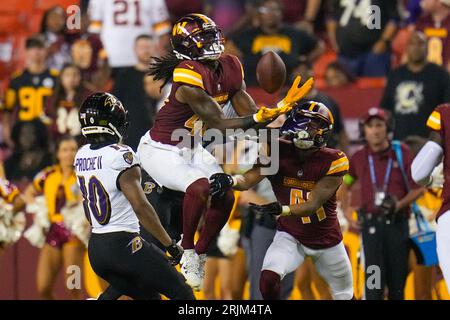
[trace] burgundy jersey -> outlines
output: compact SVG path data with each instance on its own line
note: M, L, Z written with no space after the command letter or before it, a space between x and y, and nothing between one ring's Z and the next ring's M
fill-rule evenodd
M439 217L444 213L450 209L450 150L448 147L448 143L450 143L450 104L442 104L437 107L428 118L427 125L431 129L440 133L442 140L442 145L444 152L444 182L442 195L443 203L436 217L436 221L438 221Z
M447 69L447 65L450 61L450 37L449 33L450 27L450 15L446 17L443 21L439 23L434 21L430 14L419 19L416 24L416 29L423 32L427 38L428 48L428 55L427 60L442 66Z
M180 86L186 85L203 89L210 96L221 106L225 105L242 86L243 76L243 70L238 58L232 55L223 54L218 60L219 65L215 71L212 70L204 64L197 61L186 60L180 63L175 69L173 73L173 83L170 94L164 105L157 114L155 120L154 125L150 131L151 138L156 141L166 144L175 145L179 143L182 139L171 139L172 132L177 129L186 129L190 131L190 135L200 135L204 132L205 128L202 122L187 103L180 103L175 96L176 92Z
M305 202L316 183L325 176L343 176L348 172L349 166L349 162L345 154L338 150L327 148L322 148L305 161L300 161L294 145L288 144L280 143L280 165L278 173L276 175L269 177L275 194L278 200L283 205L295 204ZM287 232L297 239L300 243L312 249L322 249L331 247L336 245L342 241L342 235L336 212L336 195L334 194L314 215L307 217L303 217L291 216L281 217L277 220L278 230Z

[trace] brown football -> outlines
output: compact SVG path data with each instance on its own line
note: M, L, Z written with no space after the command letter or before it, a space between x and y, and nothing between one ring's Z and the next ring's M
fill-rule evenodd
M272 51L269 51L262 56L258 62L256 69L256 74L259 85L264 90L269 93L273 93L277 91L284 85L286 78L286 67L284 63L278 54Z

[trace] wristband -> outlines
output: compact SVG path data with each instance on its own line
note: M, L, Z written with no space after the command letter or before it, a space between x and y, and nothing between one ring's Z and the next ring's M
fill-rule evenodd
M258 121L257 113L253 114L253 119L256 123L260 123L259 119Z
M233 187L234 187L239 184L239 183L244 181L245 179L243 175L234 175L236 176L231 176L233 181Z
M282 208L281 216L286 216L291 214L291 211L290 206L286 205L283 205Z

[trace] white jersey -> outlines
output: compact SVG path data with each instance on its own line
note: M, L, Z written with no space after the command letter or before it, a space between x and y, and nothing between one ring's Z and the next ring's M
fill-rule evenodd
M134 42L137 36L145 34L152 36L159 36L169 32L171 27L169 16L164 0L90 0L89 5L89 15L91 22L89 29L90 32L100 33L100 36L108 56L108 60L111 67L124 67L136 65L137 61L134 51Z
M91 223L93 233L105 233L122 231L133 232L139 232L139 221L128 200L121 191L118 182L120 175L126 170L134 166L140 165L139 160L131 148L125 145L116 144L110 145L97 149L91 149L89 143L80 148L76 155L74 164L78 182L81 191L83 195L85 212Z

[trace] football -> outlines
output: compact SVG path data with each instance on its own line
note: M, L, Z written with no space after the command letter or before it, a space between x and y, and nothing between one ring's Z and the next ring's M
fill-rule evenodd
M262 56L258 62L256 70L256 74L258 83L260 87L264 90L269 93L273 93L279 90L284 85L286 78L286 67L284 63L278 54L272 51L269 51Z

